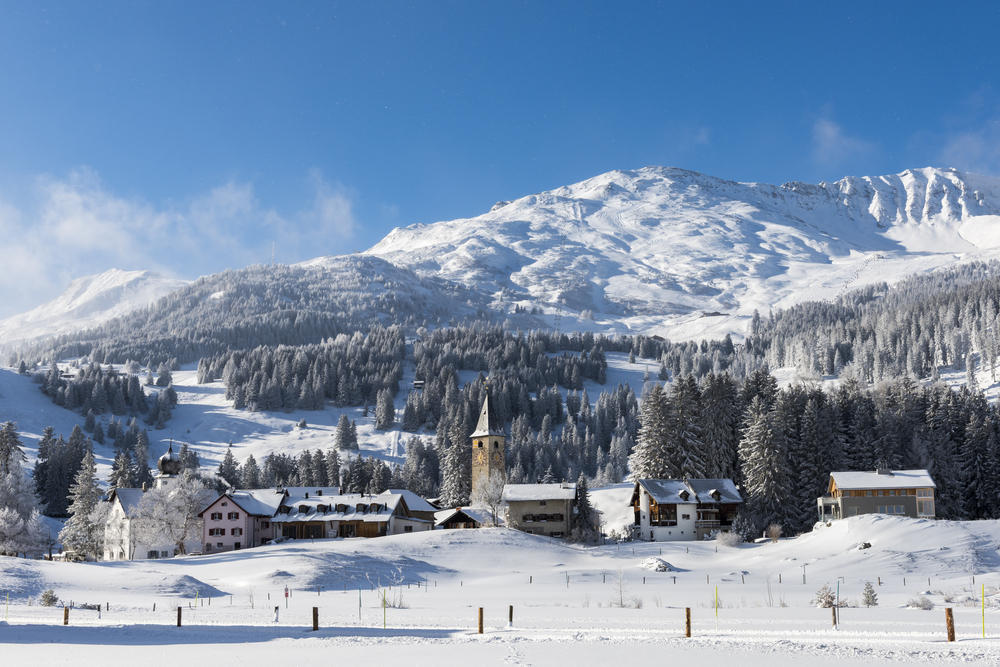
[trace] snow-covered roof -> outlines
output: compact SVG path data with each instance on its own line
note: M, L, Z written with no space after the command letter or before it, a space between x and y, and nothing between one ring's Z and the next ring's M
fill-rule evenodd
M688 485L694 490L699 503L705 504L714 503L743 503L742 496L731 479L688 479Z
M303 498L308 494L310 498L317 496L327 497L330 496L335 496L340 494L340 488L336 486L291 486L282 488L287 492L289 497L296 498Z
M551 484L505 484L502 496L504 502L550 500L570 500L576 498L576 483L555 483Z
M121 504L126 516L130 517L134 515L143 496L143 489L135 488L117 488L112 491L112 503L115 497Z
M437 512L438 508L433 505L426 500L410 490L402 489L388 489L379 495L393 494L402 496L405 502L407 507L410 511L421 512Z
M441 526L460 512L480 525L491 525L493 521L492 513L488 509L468 507L459 507L435 512L435 526ZM502 517L497 516L497 524L503 525Z
M280 512L274 516L273 523L283 523L313 521L345 521L386 522L396 511L402 499L402 495L392 494L368 495L364 494L347 494L328 496L314 496L310 494L309 498L288 498L281 504L289 509L287 513ZM377 509L373 511L371 505L378 505Z
M643 487L656 503L697 503L697 496L684 480L664 479L641 479L637 481L637 485Z
M266 516L273 516L284 499L284 493L271 489L256 489L254 490L235 490L228 494L234 502L244 509L249 515Z
M839 489L876 489L937 487L927 470L921 469L914 470L897 470L880 473L873 471L839 471L830 473L834 482Z
M687 480L665 479L641 479L636 482L636 493L641 486L648 493L656 503L683 504L742 503L743 499L735 485L730 479L691 479ZM636 500L634 491L632 503Z

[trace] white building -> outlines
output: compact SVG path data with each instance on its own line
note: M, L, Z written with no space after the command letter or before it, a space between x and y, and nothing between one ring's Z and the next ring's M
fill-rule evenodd
M728 479L695 479L685 480L663 479L641 479L636 482L630 504L634 510L638 539L653 541L677 541L705 539L717 532L729 530L743 500L733 482Z

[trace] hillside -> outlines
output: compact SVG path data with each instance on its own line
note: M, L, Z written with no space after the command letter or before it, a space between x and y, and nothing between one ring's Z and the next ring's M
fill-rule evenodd
M145 645L151 665L229 654L241 642L254 646L240 664L306 663L321 651L367 663L388 663L405 651L414 664L465 664L469 658L496 664L553 664L560 659L588 665L628 656L646 662L669 655L716 664L737 658L745 665L928 663L995 664L999 657L996 552L1000 539L997 521L961 522L931 521L870 515L848 519L778 543L724 547L712 542L611 544L590 549L503 529L433 531L375 539L298 541L230 553L155 561L80 563L31 561L0 557L0 589L11 591L7 625L0 622L0 641L15 661L67 662L67 654L78 660L113 659ZM71 609L69 628L61 627L62 610L26 604L48 587L64 600L105 604L100 616L94 611ZM832 629L830 609L817 608L812 598L824 583L840 590L840 626ZM954 607L959 643L945 644L943 606ZM865 581L875 585L879 605L867 609L859 604ZM986 638L982 637L979 594L986 591ZM692 638L683 638L684 607L692 611ZM934 610L906 608L909 601L924 597ZM312 607L318 608L320 632L310 633ZM484 635L475 632L478 607L484 609ZM647 565L658 558L670 567L657 573ZM182 607L183 628L175 628L176 607ZM513 625L508 625L508 605L514 606Z
M774 185L732 182L677 168L648 167L632 171L612 171L569 186L500 203L481 216L396 229L366 252L427 275L450 279L492 296L495 308L508 309L514 304L543 307L551 315L575 319L577 327L662 333L673 339L720 337L728 332L742 333L754 308L763 311L809 299L826 299L865 283L894 279L970 259L994 255L1000 242L1000 182L950 169L927 168L878 177L848 177L832 183Z
M64 292L56 298L29 311L0 320L0 347L39 337L73 332L99 325L114 318L129 314L151 304L160 298L186 285L186 281L163 277L148 271L126 271L112 269L102 273L73 280Z

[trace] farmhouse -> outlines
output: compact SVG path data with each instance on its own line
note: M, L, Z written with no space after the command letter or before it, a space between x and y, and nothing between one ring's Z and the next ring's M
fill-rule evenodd
M411 513L402 494L386 492L378 495L346 494L332 496L316 495L309 497L289 497L284 500L272 520L282 537L298 539L373 537L430 530L433 526L433 520L422 518Z
M287 491L270 489L258 490L234 490L230 489L220 496L199 515L203 518L203 553L228 551L265 544L274 538L273 517L287 495Z
M529 533L554 537L564 537L569 535L576 497L576 483L559 483L557 484L506 484L503 489L502 500L507 506L507 526Z
M731 479L641 479L636 482L631 499L639 539L653 541L676 541L705 539L720 531L728 531L743 501L738 490Z
M491 512L487 509L466 507L460 507L438 511L435 520L435 529L472 529L493 526L493 520ZM498 524L502 522L498 516Z
M893 471L887 468L880 468L875 471L849 471L831 472L826 495L817 499L818 516L820 521L828 521L862 514L875 513L898 515L920 518L935 518L935 484L928 471L922 469Z

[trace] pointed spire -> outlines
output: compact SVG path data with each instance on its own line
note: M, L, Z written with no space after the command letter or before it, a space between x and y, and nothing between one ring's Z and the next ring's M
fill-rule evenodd
M496 416L491 407L488 393L484 400L475 431L471 435L471 437L498 436L505 436L503 425Z

